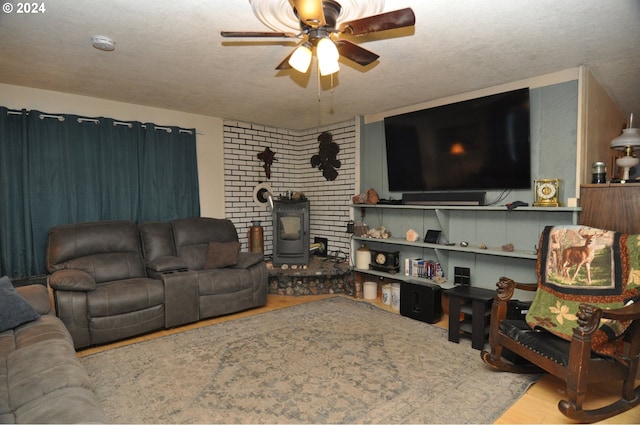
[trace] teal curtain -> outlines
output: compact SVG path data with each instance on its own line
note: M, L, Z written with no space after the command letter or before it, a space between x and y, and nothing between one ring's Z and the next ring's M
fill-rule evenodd
M195 162L196 154L196 145L190 141L194 138L189 132L176 127L158 128L153 124L146 122L141 154L140 197L140 221L159 220L170 220L179 216L199 216L199 205L189 202L194 194L184 188L198 187L197 167ZM157 204L163 205L162 210L158 209Z
M34 257L26 254L34 251L33 242L33 235L30 220L30 212L28 200L29 190L27 146L28 126L26 110L10 114L6 108L0 108L0 119L0 274L5 275L9 274L9 270L23 271L39 269Z
M80 222L123 219L136 222L172 219L199 215L199 204L195 130L164 127L136 122L121 122L108 118L89 118L72 115L46 114L39 111L11 111L4 107L0 111L0 174L3 191L0 208L0 273L14 277L46 274L46 247L48 230L56 225Z

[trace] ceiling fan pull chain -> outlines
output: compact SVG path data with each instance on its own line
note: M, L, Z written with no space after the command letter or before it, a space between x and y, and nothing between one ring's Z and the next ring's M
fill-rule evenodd
M317 71L317 94L318 102L321 102L321 78L320 76L319 65Z

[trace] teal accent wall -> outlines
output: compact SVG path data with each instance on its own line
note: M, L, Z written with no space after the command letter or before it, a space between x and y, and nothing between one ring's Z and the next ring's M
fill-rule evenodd
M530 89L530 98L531 155L532 162L531 179L544 178L558 178L562 181L560 197L565 205L568 197L575 197L576 190L578 99L578 81L574 80L557 84ZM382 198L401 199L402 193L388 191L386 152L383 120L362 125L360 144L361 183L360 192L373 187ZM515 200L521 200L529 203L533 202L533 190L513 190L499 205ZM499 197L501 191L488 191L486 196L487 204Z

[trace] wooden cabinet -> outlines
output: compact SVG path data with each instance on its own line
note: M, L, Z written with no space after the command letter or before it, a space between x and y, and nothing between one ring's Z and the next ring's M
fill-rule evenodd
M627 183L625 184L591 184L581 185L580 194L580 205L582 209L580 215L579 224L626 233L635 234L640 233L640 183Z

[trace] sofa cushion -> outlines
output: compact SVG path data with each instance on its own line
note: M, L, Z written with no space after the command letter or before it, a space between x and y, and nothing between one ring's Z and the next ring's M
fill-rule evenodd
M95 291L87 293L87 307L89 317L101 317L117 315L145 309L153 306L162 305L164 302L164 290L162 282L159 280L144 278L137 278L110 282L98 285Z
M9 390L11 407L14 411L22 406L58 389L70 387L79 387L91 389L91 383L85 371L79 363L73 346L66 341L58 339L51 339L26 346L18 349L9 354L6 359L8 374L7 385Z
M202 270L206 262L208 247L209 242L233 242L238 240L236 228L230 220L201 217L188 218L178 219L171 222L177 255L184 259L190 269L195 270Z
M38 319L40 316L34 309L16 290L7 276L2 276L0 279L0 332L17 327L22 324Z
M238 260L238 255L240 251L240 242L213 242L213 241L208 244L207 258L203 269L209 269L222 268L236 265Z
M14 329L13 335L16 349L20 349L32 345L36 344L42 341L58 340L62 340L72 345L73 341L64 324L56 317L52 315L40 316L38 320L24 324Z
M90 423L112 423L106 416L102 407L96 396L93 392L81 387L74 386L59 389L44 395L33 401L22 406L15 411L15 423Z
M146 222L139 225L142 243L143 254L146 262L149 263L161 257L172 256L176 256L171 225L167 222Z
M53 315L45 315L37 319L0 334L0 423L107 423L108 421L101 406L92 390L89 378L77 359L72 340L63 323Z
M229 268L203 270L198 272L198 287L200 296L232 293L253 287L251 271L245 270L241 270Z
M146 277L146 268L143 260L139 229L135 223L128 221L104 221L73 224L54 227L49 232L47 255L47 269L50 273L65 269L77 269L85 271L92 276L97 283L116 280L141 277Z

